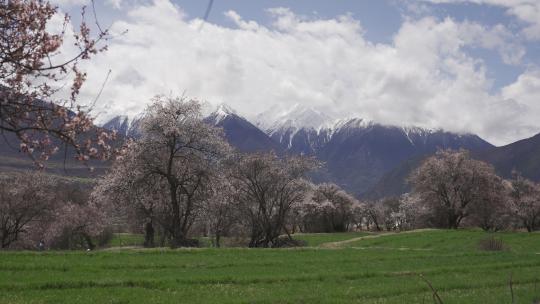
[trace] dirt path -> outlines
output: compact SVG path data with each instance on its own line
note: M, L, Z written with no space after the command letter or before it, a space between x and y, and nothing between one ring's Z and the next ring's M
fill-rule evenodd
M435 230L433 229L416 229L418 230L413 230L401 232L389 232L381 233L354 238L342 241L333 242L325 243L322 244L318 247L325 248L340 248L347 244L366 239L370 239L377 238L390 235L405 234L421 232Z

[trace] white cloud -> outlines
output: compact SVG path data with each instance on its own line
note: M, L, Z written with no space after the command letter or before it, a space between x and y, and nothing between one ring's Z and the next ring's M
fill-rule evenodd
M302 18L283 8L271 10L275 25L270 27L244 20L236 12L230 11L225 14L236 23L237 28L228 28L212 24L201 27L201 19L189 20L181 9L166 0L157 0L152 4L130 10L128 19L115 21L112 32L130 31L112 40L108 52L99 55L86 66L89 78L83 89L83 98L92 101L101 86L108 70L112 69L111 77L97 106L99 111L105 111L98 119L105 120L117 114L134 115L141 112L154 94L185 94L215 103L226 102L249 118L274 105L285 107L297 103L348 116L355 115L384 123L444 128L451 131L476 133L497 144L531 135L540 130L540 109L531 105L529 79L538 79L538 75L529 73L499 94L491 94L492 82L486 75L486 69L482 61L469 55L463 48L472 47L496 49L510 62L520 61L521 52L508 47L508 32L501 26L489 28L470 22L459 23L449 18L442 20L431 18L405 21L390 44L374 44L366 40L361 23L349 16L326 20ZM521 116L526 110L529 114L523 120Z
M259 28L259 24L253 21L244 21L240 15L237 12L230 10L226 12L225 11L225 16L226 16L231 20L240 28L246 30L258 30Z
M538 119L540 111L540 69L534 69L526 72L519 76L516 82L506 87L502 91L502 97L518 106L514 107L522 110L514 117L516 118L514 122L517 127L516 132L522 131L523 132L533 133L538 132Z
M519 76L518 80L514 83L508 86L503 89L503 96L506 98L514 98L518 100L531 107L535 107L535 110L540 110L540 72L539 68L534 70L530 70L526 72Z
M508 14L514 16L524 23L525 25L522 32L527 39L538 41L540 40L540 0L423 0L421 1L436 3L470 3L491 5L505 8Z

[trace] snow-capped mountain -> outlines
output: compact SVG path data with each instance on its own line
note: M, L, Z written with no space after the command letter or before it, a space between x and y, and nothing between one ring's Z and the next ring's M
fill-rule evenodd
M205 121L224 130L225 136L229 143L240 151L243 152L260 152L273 151L279 154L283 151L278 144L273 141L269 136L242 116L238 115L236 111L226 104L221 104L211 113L205 119Z
M474 134L457 134L438 129L431 129L412 126L402 127L385 125L356 117L335 119L321 111L295 106L289 111L279 112L275 110L262 114L269 116L275 115L274 122L270 122L267 116L265 121L259 115L258 120L258 126L269 126L264 131L286 151L290 153L313 155L325 163L325 167L319 174L319 179L337 183L349 191L360 196L367 192L386 174L407 160L433 154L439 149L457 149L462 148L474 151L480 151L493 146Z
M289 108L285 109L274 107L260 114L256 118L256 125L263 130L276 142L280 145L282 149L295 153L308 154L312 154L326 143L330 137L331 128L334 123L335 119L331 114L312 108L296 104Z
M140 114L132 118L125 115L119 115L114 117L102 125L103 128L117 131L117 133L123 136L132 137L138 137L140 134L139 128L142 117L142 115Z
M463 135L437 130L430 130L419 128L413 130L400 127L389 126L373 123L366 124L348 123L334 130L328 143L316 153L317 157L325 161L329 172L334 180L353 193L361 195L367 191L385 174L403 162L415 157L433 154L439 149L457 149L461 148L476 151L489 148L493 146L476 135L468 134Z
M207 115L205 119L210 122L214 125L219 125L222 121L226 119L230 116L238 116L235 110L226 104L222 103L215 108L215 110Z
M256 125L252 123L226 104L221 104L206 116L205 121L210 124L222 128L229 143L240 151L245 152L274 151L279 154L301 154L315 156L326 165L313 177L318 181L330 181L338 184L350 192L360 196L369 191L386 174L410 159L432 154L439 148L466 149L473 151L480 151L493 146L473 134L458 134L437 130L414 127L405 127L389 126L356 117L336 119L334 116L323 111L296 105L287 110L273 108L256 116ZM124 116L119 116L106 123L104 127L117 130L121 133L129 135L137 134L139 119L131 120Z
M120 134L127 135L127 134L129 127L129 120L128 116L124 115L119 115L114 117L110 120L103 124L103 127L110 130L114 130L116 131Z
M274 107L258 115L256 119L257 126L263 129L271 131L284 128L293 129L299 129L303 128L318 129L330 126L335 119L331 114L323 112L323 111L297 104L296 104L286 109L282 109Z
M296 113L290 113L289 119L285 119L282 111L281 119L269 123L272 128L262 130L243 117L226 105L222 105L207 112L205 120L210 124L223 128L227 140L239 150L244 152L265 151L275 151L279 154L309 153L323 162L325 166L313 176L315 182L327 181L336 183L357 196L377 198L392 195L398 195L407 190L405 180L409 173L426 157L432 154L439 148L468 149L473 157L486 161L494 165L498 173L507 178L515 168L534 181L540 181L538 156L540 152L540 134L503 147L495 147L473 134L458 134L435 129L389 126L358 118L352 118L336 120L317 120L317 111L303 111L297 116L304 119L293 119ZM6 170L19 170L23 168L33 168L34 164L30 161L24 162L28 158L12 148L19 140L9 133L3 139L9 143L0 147L0 167ZM137 137L140 131L141 115L134 117L118 116L105 123L103 127L116 130L122 135ZM88 177L90 171L78 164L67 168L58 164L56 174L63 174ZM62 152L52 156L50 162L64 162L66 154ZM97 164L96 174L102 174L111 163L107 162ZM118 142L112 144L119 145L125 137L119 135Z

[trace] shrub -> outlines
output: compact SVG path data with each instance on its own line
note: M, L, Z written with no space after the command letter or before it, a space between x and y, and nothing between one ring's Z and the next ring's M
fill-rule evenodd
M479 244L479 249L485 251L501 251L505 249L506 247L501 239L498 239L492 236L489 237L481 240L480 240L478 246Z

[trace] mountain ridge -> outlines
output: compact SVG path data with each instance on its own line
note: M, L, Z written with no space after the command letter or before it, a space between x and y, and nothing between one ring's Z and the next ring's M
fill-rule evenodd
M411 158L434 153L439 149L456 149L463 148L474 151L495 147L474 134L459 134L437 129L430 129L411 126L405 127L386 125L355 117L336 119L319 111L309 109L295 105L285 112L276 113L277 120L273 122L267 117L264 124L260 116L254 124L226 104L220 104L214 111L204 118L206 122L223 129L226 139L241 152L262 152L273 151L279 154L293 154L314 156L326 165L312 177L320 182L333 182L359 197L366 195L384 175L396 168L403 162ZM114 126L123 121L120 117L108 124ZM261 129L264 125L271 126L266 129Z

